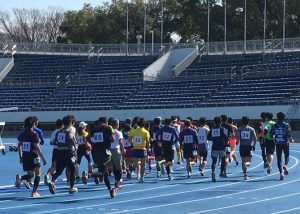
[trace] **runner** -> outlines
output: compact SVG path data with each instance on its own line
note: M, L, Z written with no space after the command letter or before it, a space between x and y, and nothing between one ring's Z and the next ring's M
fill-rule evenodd
M250 165L252 156L251 150L254 151L257 138L256 135L254 128L253 128L248 125L249 123L249 118L245 116L242 119L242 125L238 130L237 140L238 140L240 144L240 149L239 147L240 154L242 161L242 168L244 175L244 180L248 180L247 169Z
M162 122L161 118L157 117L156 117L153 122L154 123L152 127L150 132L151 140L151 147L152 147L155 158L156 164L156 175L157 177L161 177L161 168L159 162L163 160L163 156L162 147L158 145L158 143L157 136L156 136L158 132L161 128L161 122Z
M230 147L229 140L226 144L226 157L221 160L221 170L222 168L220 175L222 177L227 177L227 173L226 171L229 161L231 152L230 151ZM233 130L231 126L227 122L227 116L225 115L221 115L221 119L222 121L221 125L224 129L224 132L228 140L229 139L233 136Z
M73 120L71 116L72 115L68 115L63 118L63 120L64 128L63 128L57 132L55 139L55 143L57 144L58 153L57 158L56 171L53 175L52 177L52 181L48 183L50 193L55 195L55 187L54 183L60 175L61 175L66 167L69 173L70 185L69 193L72 194L78 192L78 189L74 186L75 180L76 155L76 131L74 131L73 124Z
M106 117L100 117L98 121L95 122L95 126L93 130L89 135L87 138L88 142L92 144L92 153L94 162L98 168L98 172L92 174L92 178L93 176L96 184L99 184L99 178L101 179L103 178L106 186L110 194L110 198L114 198L116 194L116 189L111 187L110 180L109 181L108 163L110 162L111 158L111 153L110 151L111 147L111 143L114 142L114 134L112 129L108 126L108 122Z
M172 124L171 124L175 129L177 133L178 137L181 130L180 120L179 116L172 116L171 118ZM181 165L182 163L183 154L182 156L182 150L180 146L179 139L175 144L176 151L177 157L177 164Z
M167 118L165 120L165 126L162 128L157 132L158 146L162 148L162 156L163 156L161 161L159 161L160 168L162 169L162 173L166 167L166 169L168 177L169 180L173 180L172 172L172 168L174 163L174 156L175 144L178 140L178 135L174 127L171 126L171 119Z
M183 148L183 151L184 157L186 160L186 165L187 177L190 178L191 178L192 170L192 164L194 164L194 155L193 151L196 150L198 142L197 134L195 130L192 127L192 123L190 120L186 120L184 124L185 124L185 127L179 135L179 141Z
M132 176L133 167L132 150L132 145L129 141L129 133L131 128L129 124L127 124L129 123L125 124L123 130L122 128L122 132L124 140L124 145L125 153L123 154L123 158L125 161L125 168L127 176L127 178L131 178Z
M118 130L119 128L119 120L115 119L114 118L111 122L111 124L114 130L114 142L111 143L111 147L110 152L111 150L112 157L111 161L112 169L115 179L115 187L116 189L120 189L121 188L122 176L122 169L121 165L122 159L122 154L126 153L125 152L124 146L123 143L123 136L122 132Z
M289 153L289 142L293 142L291 135L291 129L288 123L287 123L283 121L285 118L285 114L281 112L280 111L277 115L278 122L274 125L272 131L271 129L271 134L274 134L275 142L276 146L277 164L280 174L280 180L284 180L284 175L288 175L288 171ZM283 167L282 166L282 153L284 153L285 161Z
M266 112L262 112L260 116L261 116L261 121L259 123L259 127L258 134L260 145L261 150L261 154L264 164L264 168L267 168L268 166L266 156L266 146L264 140L264 131L265 127L264 129L265 118Z
M208 145L207 136L210 130L208 126L206 124L206 119L203 117L202 116L199 120L199 127L197 128L198 144L198 151L199 167L200 175L204 177L204 173L207 161L208 149Z
M50 145L54 146L53 147L52 158L52 164L50 168L48 169L47 173L44 177L44 184L47 185L49 184L49 178L50 174L52 177L56 169L57 158L58 154L57 146L55 142L55 139L57 132L63 128L63 121L60 119L59 118L56 122L56 128L52 133L50 139Z
M267 158L266 162L268 165L267 169L267 173L270 174L272 170L272 166L273 156L275 149L275 144L273 135L271 134L271 130L276 122L272 121L273 115L271 112L267 112L265 115L264 132L264 141L266 148L266 152Z
M221 118L219 117L215 117L214 120L214 127L209 131L208 136L208 140L212 141L212 146L211 153L212 163L211 167L212 173L212 182L216 182L215 169L218 159L224 159L226 154L226 147L228 140L227 134L226 136L223 126L222 128L221 125ZM221 166L221 172L224 171L224 166L225 165Z
M235 152L237 141L237 136L238 132L237 134L238 127L233 124L233 120L232 118L228 118L227 122L228 122L229 126L230 124L232 128L232 135L229 139L230 149L230 157L229 162L231 162L231 159L232 157L236 164L237 167L239 163L236 156Z
M33 130L38 133L39 141L40 145L44 145L44 134L42 130L43 129L41 129L37 127L38 125L38 118L35 116L32 117L34 121L34 126Z
M79 127L77 131L77 135L76 137L78 145L77 154L76 174L76 177L77 183L80 178L79 175L79 167L81 163L81 160L83 156L85 157L88 163L87 170L88 168L87 173L84 170L82 173L82 180L83 184L87 184L88 176L89 178L92 172L92 162L90 154L91 148L90 144L87 141L88 132L87 131L87 126L88 124L83 121L79 123Z
M16 176L16 180L15 184L17 188L20 188L23 179L26 188L30 188L29 182L34 176L34 182L33 189L31 195L32 198L41 197L37 191L40 181L41 171L40 166L41 168L40 159L42 159L43 165L46 165L46 161L41 151L39 144L39 140L38 135L33 129L35 122L33 117L27 117L24 122L25 129L18 137L18 150L20 162L23 166L23 170L27 172L27 174L22 176L18 175Z
M144 182L145 168L145 163L147 155L147 151L149 150L150 137L150 133L145 129L144 128L145 122L144 118L139 118L136 129L132 128L129 135L129 139L133 146L133 153L134 165L136 169L137 177L139 181L140 182Z

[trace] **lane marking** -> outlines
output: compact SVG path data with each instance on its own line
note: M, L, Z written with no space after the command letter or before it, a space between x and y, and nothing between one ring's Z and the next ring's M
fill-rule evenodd
M278 214L290 212L297 210L300 210L300 207L295 207L297 208L287 209L289 210L284 210L276 212L270 213L273 214Z

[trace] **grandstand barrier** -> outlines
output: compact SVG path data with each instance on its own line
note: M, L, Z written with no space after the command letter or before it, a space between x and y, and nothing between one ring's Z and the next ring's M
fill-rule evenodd
M14 66L14 58L10 57L8 58L0 58L0 82L2 82L2 81L11 70Z

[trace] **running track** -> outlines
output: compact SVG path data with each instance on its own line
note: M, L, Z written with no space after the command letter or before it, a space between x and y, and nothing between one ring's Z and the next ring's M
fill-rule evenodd
M77 185L79 192L73 195L68 195L68 189L63 181L59 181L57 185L57 192L54 196L50 194L47 187L41 184L39 188L39 192L42 197L37 199L32 199L29 197L31 191L24 188L17 189L12 186L16 174L22 172L21 166L18 163L17 153L7 152L6 156L0 155L1 168L0 173L0 213L21 213L40 214L49 213L54 214L59 213L63 214L72 213L141 213L145 214L150 213L162 213L166 214L189 213L229 213L233 214L238 213L248 214L275 213L300 213L300 172L299 168L300 152L300 144L292 144L290 147L290 154L289 175L282 181L279 180L279 174L277 169L276 162L273 162L273 170L271 174L267 174L263 167L260 156L260 150L255 151L249 173L250 181L244 182L240 166L235 166L235 163L231 163L228 169L228 178L218 178L216 183L211 182L209 166L204 177L201 178L197 170L198 165L193 166L193 175L191 179L186 178L183 165L175 166L174 181L168 181L167 178L156 178L154 170L146 175L144 183L137 183L136 179L124 180L123 189L119 190L117 196L111 200L104 184L96 185L91 181L85 186L81 184ZM47 160L50 160L51 148L45 145L42 148ZM45 172L49 166L49 162L46 166L41 169ZM210 159L208 165L210 165Z

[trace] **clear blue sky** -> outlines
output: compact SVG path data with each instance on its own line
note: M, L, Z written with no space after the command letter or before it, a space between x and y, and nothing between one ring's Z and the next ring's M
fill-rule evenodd
M10 10L13 8L33 8L46 9L49 7L60 7L66 10L77 10L82 8L85 2L86 3L90 3L92 6L103 5L104 2L112 2L109 0L0 0L1 4L1 9Z

